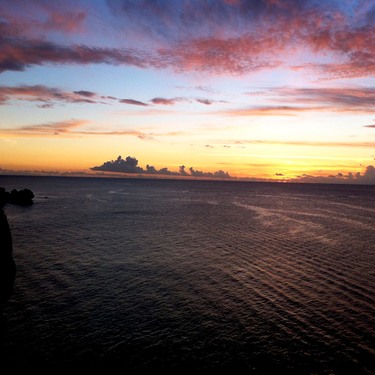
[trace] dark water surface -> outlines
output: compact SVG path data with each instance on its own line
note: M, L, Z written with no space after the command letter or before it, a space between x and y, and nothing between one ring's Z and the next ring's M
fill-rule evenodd
M49 365L67 368L82 364L86 366L119 365L122 373L149 371L203 372L220 369L258 374L375 374L375 187L366 186L276 184L239 182L151 180L0 176L0 185L8 189L30 188L35 194L34 205L30 207L5 206L5 211L12 231L14 258L18 269L14 293L4 311L1 331L0 354L5 362L13 366Z

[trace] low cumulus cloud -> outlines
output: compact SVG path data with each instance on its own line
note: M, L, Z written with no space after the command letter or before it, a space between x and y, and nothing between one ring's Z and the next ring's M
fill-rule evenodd
M213 172L206 172L195 170L194 171L193 167L189 168L189 174L185 169L184 165L179 166L179 171L171 171L167 168L156 169L154 166L148 164L145 169L138 165L138 161L135 157L128 156L124 159L120 156L118 156L117 159L105 162L100 166L95 166L90 169L94 171L111 172L121 173L136 174L175 176L187 176L205 178L222 178L226 179L231 178L228 172L220 170Z
M357 180L360 182L368 184L375 184L375 167L371 165L370 165L368 166L367 166L365 171L363 175L357 175L353 176L353 175L347 177L350 179L352 178Z
M93 170L106 171L110 172L133 173L142 173L144 172L143 168L139 167L138 164L138 160L134 158L129 156L124 159L123 160L121 156L117 156L119 157L115 160L105 162L102 166L99 166L91 168Z
M194 170L192 166L190 169L189 167L190 174L195 177L201 177L220 178L230 178L230 175L227 173L229 172L224 172L223 170L219 170L212 173L210 172L205 172L197 170Z
M334 175L324 176L317 176L305 174L300 175L296 177L295 181L299 182L318 183L345 183L371 185L375 185L375 167L372 165L368 165L365 169L363 173L358 172L354 173L350 172L346 174L342 173L338 173Z

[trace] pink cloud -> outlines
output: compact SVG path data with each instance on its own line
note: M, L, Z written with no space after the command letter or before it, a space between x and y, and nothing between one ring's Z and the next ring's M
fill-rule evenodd
M86 18L86 14L82 11L70 11L62 14L62 13L55 11L51 12L46 22L41 27L47 30L58 30L70 33L73 33L81 30L84 22Z
M176 99L170 99L157 97L157 98L152 99L151 102L155 104L170 105L174 105L176 103Z
M261 40L253 35L247 35L242 37L234 39L221 39L213 38L199 39L181 43L172 49L161 49L158 51L160 59L168 66L172 66L177 71L204 71L215 74L229 73L236 74L242 74L263 69L269 69L280 65L278 58L269 58L274 53L266 51L274 51L278 42L272 39L266 37Z
M282 87L262 92L266 99L270 105L256 106L250 106L246 108L235 108L214 112L214 114L218 114L230 116L293 116L305 112L330 112L353 113L361 113L368 114L372 112L375 100L375 88L347 87L315 88L298 88Z
M300 112L315 110L319 110L323 108L312 108L293 106L257 106L259 107L239 108L230 109L223 111L218 111L214 113L217 114L231 116L293 116Z
M95 14L95 4L90 9L72 2L54 3L26 2L24 12L17 12L18 1L0 5L0 10L5 21L0 26L0 72L7 70L22 71L34 65L57 64L96 64L127 65L142 68L171 69L177 72L190 71L204 72L208 74L245 74L281 66L308 69L314 66L318 73L329 78L366 76L375 72L375 29L371 9L353 2L350 8L346 2L334 1L330 2L265 0L253 2L237 0L227 1L187 3L183 2L160 3L143 0L139 2L109 0L107 10L111 17L102 11L100 22L108 24L108 29L113 31L111 21L119 28L122 34L132 36L125 39L123 48L108 47L104 48L87 45L75 45L67 40L63 43L57 42L52 31L60 31L71 36L86 27L88 33L94 34L95 26L90 22ZM315 58L302 62L294 59L294 54L300 50L314 52ZM324 58L329 54L330 62L316 63L316 56ZM145 41L143 50L132 42L138 40Z
M346 28L338 31L332 30L325 30L315 35L311 33L305 38L310 47L317 52L324 51L329 52L333 52L339 55L336 62L317 66L322 72L334 77L357 77L364 76L375 73L375 26L369 25L364 27L353 29Z
M49 137L53 136L70 137L75 137L84 135L87 136L132 136L144 140L152 140L156 137L172 137L184 135L185 133L180 131L166 132L160 132L154 133L154 132L129 129L115 129L111 130L99 128L95 128L91 122L81 119L72 119L74 120L61 121L27 125L16 128L6 128L0 129L0 134L15 136L30 137ZM91 124L90 128L86 127Z
M3 21L2 27L7 29L7 35L17 35L31 38L40 37L46 33L51 31L71 34L82 31L87 17L88 10L84 8L78 3L67 0L63 2L42 2L30 0L26 2L15 0L10 2L0 4L0 11Z
M67 121L63 121L46 123L31 125L27 125L22 127L9 129L2 129L1 132L6 134L27 136L30 137L43 137L56 136L58 135L66 137L70 137L82 135L126 135L135 136L144 139L150 139L153 134L146 134L140 131L128 130L114 130L110 131L96 130L90 130L78 129L90 123L85 120L69 120Z
M293 88L283 87L285 88L274 89L273 92L277 94L276 98L272 99L273 102L292 103L297 103L303 105L305 110L314 110L317 108L323 110L345 112L362 112L367 113L373 109L375 98L375 88L347 87L309 88ZM311 104L311 108L307 106Z
M68 121L54 122L32 125L25 126L17 128L7 129L2 129L1 132L14 135L33 136L47 136L63 134L66 135L71 134L73 129L76 129L88 123L84 120L70 120Z
M344 74L348 76L365 76L375 71L375 27L370 24L360 27L348 26L348 20L351 16L343 12L339 7L330 9L308 6L309 2L306 2L306 7L287 7L286 3L277 1L273 4L266 4L261 18L254 12L254 20L243 27L242 34L228 37L223 32L221 37L213 35L203 37L198 36L175 43L173 48L159 49L159 55L164 57L167 65L174 66L177 71L204 71L215 74L229 73L236 74L243 74L264 69L269 69L281 66L288 67L293 67L297 66L293 60L293 54L301 49L310 50L315 54L324 58L328 52L332 54L333 62L314 66L322 73L333 78ZM311 59L298 67L308 69L315 65ZM245 4L241 3L239 9L243 10Z

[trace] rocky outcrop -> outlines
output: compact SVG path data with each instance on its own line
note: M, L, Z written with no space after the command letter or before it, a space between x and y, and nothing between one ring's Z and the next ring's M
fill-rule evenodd
M10 230L6 215L0 207L0 306L8 301L13 292L13 286L15 278L16 272L16 266L13 257L12 239Z
M2 187L0 187L0 206L5 205L3 204L8 203L15 204L25 206L33 204L33 200L34 196L33 192L31 190L27 189L18 190L14 189L10 192L8 192Z
M7 302L12 295L16 272L16 267L13 256L12 236L7 218L2 208L7 203L25 206L33 204L34 193L28 189L18 190L14 189L10 192L7 192L4 187L0 187L0 309Z

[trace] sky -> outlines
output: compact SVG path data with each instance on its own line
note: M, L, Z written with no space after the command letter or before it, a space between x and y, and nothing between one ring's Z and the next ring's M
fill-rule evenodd
M0 0L0 173L93 174L128 173L286 181L375 183L375 0L169 0L87 0L41 1Z

